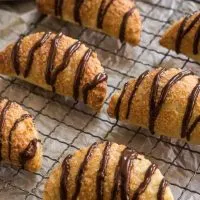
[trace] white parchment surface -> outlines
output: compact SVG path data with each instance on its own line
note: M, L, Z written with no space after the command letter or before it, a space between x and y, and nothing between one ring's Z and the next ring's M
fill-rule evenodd
M0 3L0 51L10 43L16 41L20 34L27 32L31 29L34 32L43 30L47 31L49 30L57 32L61 30L66 34L74 38L78 38L96 51L109 77L108 82L108 97L101 113L97 114L92 111L80 103L74 106L73 100L56 95L24 82L4 76L0 76L0 96L6 97L19 103L32 113L44 147L43 165L41 170L37 173L33 174L22 170L18 171L14 168L0 164L0 200L21 200L26 199L30 200L41 199L44 184L51 170L69 153L74 151L78 148L84 147L102 139L106 139L131 146L138 151L143 152L148 156L150 160L158 164L162 172L171 185L175 199L186 200L200 200L200 146L192 146L176 140L172 140L167 138L151 136L148 131L120 123L115 126L115 120L109 118L106 112L109 100L114 91L120 88L130 78L137 77L143 72L161 63L170 63L178 67L184 67L192 70L200 75L200 66L194 62L192 62L182 55L177 55L173 52L159 46L158 41L164 30L175 20L183 16L185 12L189 13L200 9L200 3L186 0L143 0L137 1L137 5L141 12L143 24L142 40L139 46L134 48L127 44L122 44L117 40L99 33L70 24L62 22L52 17L44 17L36 26L35 23L40 16L33 1L25 1L19 2Z

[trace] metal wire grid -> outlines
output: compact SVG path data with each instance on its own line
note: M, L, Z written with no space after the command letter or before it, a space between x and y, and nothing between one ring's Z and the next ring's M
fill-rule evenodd
M146 6L142 14L142 22L145 23L160 24L159 29L155 31L143 30L143 34L148 35L148 40L140 44L138 48L140 52L133 56L126 54L130 49L130 45L122 44L103 34L99 33L95 33L84 28L78 28L66 23L55 21L60 24L57 31L61 30L72 36L81 40L96 50L101 59L101 55L107 54L107 58L111 58L115 61L110 65L102 60L105 69L111 78L108 86L109 94L103 108L102 113L98 114L87 109L81 104L75 104L70 100L66 100L62 97L42 90L35 86L30 85L19 80L1 76L1 89L0 96L5 97L18 102L28 110L33 113L44 146L43 167L41 171L33 175L22 170L18 171L11 167L3 166L0 172L0 185L2 185L0 191L3 197L6 188L9 194L12 190L18 195L18 199L41 199L44 184L50 172L55 166L60 161L70 152L92 143L95 141L108 139L134 147L137 151L142 151L153 161L159 164L161 170L168 180L175 195L175 199L200 199L200 194L198 187L200 180L200 161L197 159L200 153L200 148L197 146L191 146L182 142L161 137L152 136L147 131L140 128L131 127L120 122L116 124L116 121L108 118L106 114L106 110L109 100L113 93L121 87L127 79L135 77L141 72L156 65L144 62L146 54L159 57L158 65L170 59L181 62L181 68L191 68L197 71L196 62L190 60L183 56L178 56L171 52L166 50L152 48L152 44L159 39L163 30L170 22L171 17L176 13L185 14L180 8L182 1L178 2L174 8L164 6L164 0L154 0L153 2L145 1L137 2ZM49 29L48 23L53 19L45 16L39 16L29 27L27 34L38 29ZM156 8L166 12L171 12L165 20L157 18L153 15ZM70 34L70 28L76 28L78 35ZM90 37L97 37L98 34L98 41L93 42ZM3 177L7 177L9 172L11 178L8 180ZM122 64L129 65L129 67L121 67ZM191 159L191 164L185 161ZM161 153L159 149L166 150ZM196 0L195 4L200 4ZM21 95L17 95L20 91Z

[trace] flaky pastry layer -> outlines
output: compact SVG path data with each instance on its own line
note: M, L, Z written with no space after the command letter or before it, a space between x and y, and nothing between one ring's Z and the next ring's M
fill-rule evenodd
M91 28L95 30L102 31L111 36L118 38L122 41L126 41L133 45L137 45L140 41L141 29L141 23L140 14L138 10L135 6L135 2L130 0L86 0L82 1L76 0L62 0L64 1L56 0L37 0L38 7L40 11L46 14L56 16L64 20L79 24L83 26Z
M184 17L177 21L169 27L163 35L160 40L160 44L168 49L176 51L178 53L182 53L191 58L197 61L200 61L200 56L199 52L200 48L199 49L200 29L200 12L196 12L192 14Z
M38 32L21 38L14 44L9 45L4 51L0 52L0 73L5 75L16 76L22 79L48 90L51 90L59 94L72 97L76 100L82 100L92 108L95 110L99 111L105 99L107 90L107 77L102 66L95 53L80 42L64 35L61 33L56 34L49 32L50 33Z
M108 112L109 116L121 120L126 121L130 124L147 128L154 134L154 133L166 136L184 139L193 143L200 144L200 97L199 93L200 89L200 79L190 71L173 68L158 68L149 72L144 72L138 79L129 81L121 92L117 92L113 95L109 104Z
M100 144L96 143L89 147L81 149L80 151L76 151L73 156L69 156L62 162L64 163L53 170L45 186L43 200L63 200L76 199L87 200L106 199L104 200L113 199L117 200L124 199L159 200L173 200L173 196L167 183L164 179L161 173L155 164L153 164L142 155L137 153L132 149L128 148L123 145L119 145L115 143L105 142Z
M0 155L1 161L15 166L23 168L29 171L36 172L41 168L42 160L42 147L31 115L26 111L18 104L10 101L6 99L2 99L0 102Z

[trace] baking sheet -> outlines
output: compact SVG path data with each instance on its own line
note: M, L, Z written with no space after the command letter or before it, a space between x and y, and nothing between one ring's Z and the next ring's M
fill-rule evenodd
M200 75L200 66L195 62L182 55L177 55L173 52L163 48L158 45L158 40L165 29L175 20L187 13L200 9L200 2L196 1L170 0L139 0L137 5L141 12L143 24L142 40L139 46L134 48L127 44L122 44L117 40L100 33L76 26L69 23L62 22L52 17L41 17L37 10L33 1L0 3L0 49L6 48L4 47L14 41L23 33L45 30L49 30L57 32L61 30L67 35L81 40L96 51L109 77L108 82L108 96L101 113L97 114L92 111L80 103L75 106L73 100L56 95L24 82L4 76L0 76L0 96L6 97L19 103L32 113L44 147L43 166L41 170L37 173L33 174L23 170L17 171L14 167L6 166L1 164L0 171L0 199L17 200L26 199L30 200L41 199L44 184L50 172L58 163L62 161L67 154L74 151L79 148L92 144L93 142L105 139L131 146L138 151L143 152L148 156L150 160L158 164L162 172L171 185L175 199L186 200L200 200L200 194L199 190L200 176L200 146L192 146L180 141L163 137L158 137L150 135L148 131L121 123L115 124L115 120L109 118L106 112L109 100L114 91L119 89L130 78L137 77L144 71L162 63L162 64L169 63L179 67L190 69Z

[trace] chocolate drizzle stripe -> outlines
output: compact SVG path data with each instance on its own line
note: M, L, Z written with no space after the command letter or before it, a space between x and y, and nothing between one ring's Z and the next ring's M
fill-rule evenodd
M89 149L81 165L78 173L76 177L76 186L75 191L72 197L72 200L76 200L80 192L83 179L84 173L88 164L88 163L91 158L94 151L97 146L97 143L94 143Z
M128 101L128 107L126 117L126 119L128 119L130 114L131 105L138 89L140 85L147 75L148 75L149 71L148 70L146 71L139 76L138 79L137 79L132 92Z
M84 0L75 0L74 13L74 18L75 22L79 23L81 25L82 24L80 15L80 11L81 7L84 2Z
M83 90L83 99L85 104L87 104L87 102L88 92L93 89L99 84L107 80L107 75L104 73L100 73L96 75L93 80L89 83L88 83L84 86L82 92Z
M197 48L199 48L200 34L200 24L199 26L196 33L195 34L193 45L193 54L196 55L199 53L199 49Z
M9 109L12 103L12 102L8 100L5 104L5 105L1 112L0 117L0 162L2 159L2 145L3 135L3 131L5 120L6 113Z
M130 186L131 170L133 166L133 162L131 162L135 159L137 159L138 153L131 149L126 149L123 156L121 166L120 168L121 172L121 199L125 200L129 200L130 198L130 193L129 195L130 190Z
M16 43L15 44L12 50L11 56L13 67L17 75L21 74L20 73L20 61L19 59L20 55L19 57L20 46L22 42L22 40L24 37L25 36L20 36L20 37Z
M189 128L189 124L191 120L194 108L195 105L200 92L200 80L199 78L198 82L192 91L189 97L188 96L188 100L186 108L183 119L182 124L181 138L185 138L186 136L187 140L190 140L190 136L193 130L196 126L198 122L195 121L199 121L198 118L198 116L190 127Z
M150 94L149 103L149 130L150 130L153 135L154 133L154 127L155 117L156 103L156 99L159 83L162 73L167 69L165 68L164 68L160 70L155 76L153 80L153 81Z
M23 114L20 118L15 121L9 133L8 140L8 157L10 161L11 159L11 155L12 141L12 137L13 133L16 129L20 122L21 122L28 118L32 118L33 117L29 114Z
M144 193L150 182L152 177L155 172L157 168L158 167L154 164L152 164L148 169L145 175L144 180L140 185L139 187L134 194L132 200L139 200L140 195Z
M90 49L88 49L81 60L77 68L74 80L73 91L73 96L76 101L78 100L79 96L79 90L81 82L81 78L82 78L84 73L84 69L89 59L92 54L92 50Z
M191 30L199 20L200 18L200 14L198 14L194 19L185 30L183 34L183 37L191 31ZM188 16L190 17L193 15ZM188 19L189 19L189 18L188 17Z
M51 45L47 61L47 67L45 75L46 83L50 85L51 83L51 75L53 68L55 58L56 54L56 50L59 42L61 38L63 35L63 33L58 33L51 42Z
M126 13L125 13L124 17L123 17L120 29L119 38L122 43L125 39L126 26L127 26L128 19L133 13L135 9L135 7L133 7Z
M97 174L96 184L96 188L97 200L103 200L104 198L104 188L105 176L106 170L108 163L109 159L109 155L111 146L111 142L107 141L105 145L105 146L102 159L101 161L99 170Z
M157 199L160 200L164 200L164 196L166 189L167 185L167 181L163 178L160 184L159 189L157 195Z
M68 197L67 189L68 183L68 179L70 171L70 163L69 163L72 157L72 155L68 155L64 160L62 164L62 171L60 181L60 199L62 200L66 200Z
M114 111L117 121L119 120L119 115L120 111L121 103L126 91L128 84L129 83L125 83L124 87L120 95L116 104L115 111Z
M24 151L20 153L20 157L19 159L23 170L25 166L25 165L27 161L32 159L32 157L33 159L35 155L37 150L37 143L41 141L37 139L34 139L30 141L30 142Z
M54 12L55 16L59 16L58 7L60 0L55 0L54 5Z
M149 130L150 130L152 134L154 134L154 130L155 122L165 101L170 90L176 83L186 76L190 75L193 73L190 71L182 71L172 77L166 84L162 90L159 98L157 104L156 101L157 94L158 92L159 83L162 73L167 70L165 68L161 70L160 71L155 77L152 85L150 97L150 111L149 126Z
M189 142L190 140L190 138L192 133L200 121L200 114L195 120L189 129L188 133L187 134L187 138L186 138Z
M179 28L178 31L176 39L175 48L176 53L179 54L180 52L181 43L183 38L184 28L188 20L188 16L186 16L181 23Z
M103 24L104 18L108 10L114 1L115 0L110 0L106 6L106 0L102 0L102 2L100 6L97 18L97 28L102 29L103 29Z
M130 199L129 192L130 188L129 187L131 170L133 165L133 163L132 161L137 158L138 154L134 150L130 149L128 147L124 149L122 153L118 164L116 168L115 175L114 184L112 193L111 198L111 200L115 200L116 199L120 189L121 189L121 199L125 200L129 200Z
M121 171L120 173L123 157L124 153L127 149L126 147L121 154L121 156L119 160L118 165L116 166L114 179L113 188L111 196L111 200L115 200L117 195L118 194L121 180L120 179Z
M188 21L195 13L194 14L186 16L181 23L179 28L178 31L178 32L175 45L175 49L176 53L180 53L181 45L182 41L186 34L190 32L195 25L200 19L200 13L195 17L193 21L189 24L187 28L185 28L186 25ZM198 48L199 37L197 37L199 35L195 35L197 36L195 38L194 36L193 49L193 53L196 54L197 52L196 53L196 48Z
M55 16L58 16L62 17L63 16L62 11L63 4L63 0L55 0Z
M52 90L55 92L55 86L54 86L56 82L57 78L58 75L64 70L68 67L70 60L74 53L80 48L81 44L81 43L82 42L78 41L76 42L69 47L65 52L65 54L64 54L62 63L52 72L51 77L51 81L50 81L52 86Z
M40 37L42 38L38 40L30 50L28 54L26 67L24 73L24 78L28 77L28 76L30 72L34 57L34 54L37 50L39 48L47 41L51 34L51 32L47 33L44 33L42 37Z

